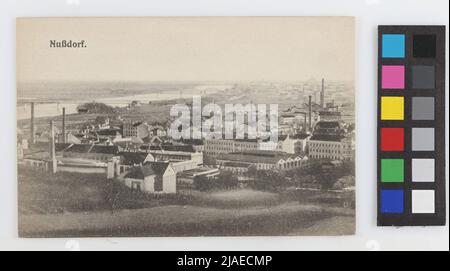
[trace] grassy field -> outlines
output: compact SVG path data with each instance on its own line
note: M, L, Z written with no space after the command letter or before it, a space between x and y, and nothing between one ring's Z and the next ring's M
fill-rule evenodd
M272 206L280 204L282 200L278 194L247 189L240 189L238 190L221 191L213 192L207 192L190 191L186 194L191 195L193 205L205 206L219 208L246 208L260 206Z
M297 235L296 232L303 233L300 235L339 235L343 233L336 231L333 223L320 226L322 220L326 221L335 217L344 215L315 206L292 204L283 204L278 206L268 207L254 207L242 209L223 209L193 206L168 206L131 210L122 210L114 213L106 212L82 213L58 215L31 215L22 217L20 223L20 237L118 237L171 236L258 236ZM347 230L346 234L352 234L354 227L354 221L351 215L347 215L347 219L342 220L345 224L339 226Z
M19 169L19 232L21 237L76 237L165 236L233 236L246 235L250 236L267 235L334 235L351 234L354 230L354 210L301 203L297 201L285 201L279 194L249 190L236 190L213 192L183 191L177 195L163 196L147 196L139 194L133 194L120 185L114 187L114 193L110 192L112 188L110 182L100 175L83 175L71 173L59 173L55 175L31 170ZM111 204L111 195L114 195L114 209Z
M107 188L104 176L97 174L85 174L83 178L76 174L64 173L59 173L54 175L46 172L31 170L19 167L18 176L19 213L24 215L31 214L54 214L68 212L83 212L95 210L103 210L108 209L103 192Z
M148 208L175 203L180 204L184 204L187 199L185 195L174 195L166 197L154 197L148 196L138 193L134 193L124 186L118 183L106 179L105 174L84 174L65 172L60 172L53 174L24 167L20 167L18 171L19 193L19 214L24 216L29 215L41 215L64 214L98 211L108 211L112 212L116 210Z

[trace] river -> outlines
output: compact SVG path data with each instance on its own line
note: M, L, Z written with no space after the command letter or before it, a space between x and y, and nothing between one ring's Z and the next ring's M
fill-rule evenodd
M193 88L178 90L167 90L156 92L126 96L101 98L94 100L90 99L90 100L77 99L72 101L64 101L58 102L52 101L47 103L40 100L35 105L35 118L44 117L50 117L60 115L62 114L62 108L65 108L67 114L72 114L77 113L77 107L81 104L94 101L116 107L124 107L128 105L133 101L138 101L143 103L147 103L151 101L158 101L190 98L195 95L206 95L221 91L233 87L230 85L200 85ZM31 107L30 103L17 103L17 120L21 120L30 118L31 111Z

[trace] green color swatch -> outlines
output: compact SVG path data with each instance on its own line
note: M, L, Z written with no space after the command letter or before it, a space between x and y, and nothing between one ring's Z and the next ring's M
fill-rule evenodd
M382 159L381 162L381 182L388 183L393 183L404 182L404 160L402 159Z

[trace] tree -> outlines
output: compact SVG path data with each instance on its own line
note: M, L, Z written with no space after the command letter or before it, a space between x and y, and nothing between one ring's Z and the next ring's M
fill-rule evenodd
M203 154L203 163L206 165L216 165L216 159L213 157L209 155Z
M220 190L223 189L232 189L238 187L238 179L230 172L223 172L216 178L210 178L203 176L198 176L194 177L194 188L200 191Z
M223 172L219 175L216 183L217 185L216 187L220 189L232 189L237 187L239 182L237 177L232 174L231 172L225 172L227 171Z
M254 177L257 176L258 172L257 167L255 165L251 165L248 169L246 173L246 175L250 177Z
M278 191L284 186L285 182L285 177L284 173L278 171L272 170L261 170L257 172L257 178L253 181L249 183L250 187L251 187L258 190L267 191Z
M194 188L197 190L202 191L206 191L211 190L211 183L207 177L203 176L195 176L194 179Z
M319 183L321 187L321 189L326 190L328 190L334 187L335 183L338 181L339 177L339 175L335 172L331 172L329 173L319 174L321 175L317 176L317 180Z
M120 191L118 185L116 184L117 180L116 179L112 179L108 181L106 188L104 192L104 197L110 209L112 215L113 214L114 214L115 209L118 209L120 204Z
M101 103L93 102L89 102L91 103L86 103L78 106L77 109L78 112L83 113L88 113L107 114L114 114L116 111L114 107Z

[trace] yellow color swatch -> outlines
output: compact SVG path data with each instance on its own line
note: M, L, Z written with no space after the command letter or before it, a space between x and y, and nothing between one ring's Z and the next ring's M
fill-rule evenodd
M404 120L404 97L381 97L381 120Z

